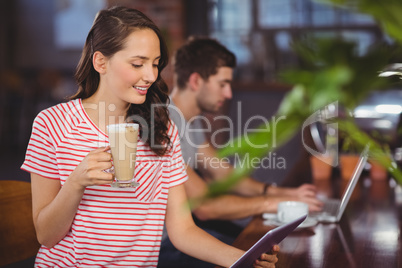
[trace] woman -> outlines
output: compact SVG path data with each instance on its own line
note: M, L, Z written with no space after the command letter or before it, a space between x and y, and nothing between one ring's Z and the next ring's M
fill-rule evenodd
M242 255L243 251L224 244L205 233L194 224L189 210L186 206L186 198L183 184L187 178L184 168L177 131L169 119L166 107L167 99L167 87L160 75L168 60L166 46L159 30L152 21L139 11L122 7L117 7L99 12L88 35L81 59L76 72L76 77L79 87L77 94L69 101L42 111L35 119L23 169L31 173L34 223L39 241L42 245L36 259L36 267L94 267L115 266L138 267L156 267L164 221L170 238L176 247L189 255L223 266L229 266ZM112 165L105 125L135 120L140 124L141 132L137 150L136 177L140 185L136 188L112 188L113 174L106 172ZM277 245L273 255L263 254L254 267L273 267L276 262Z

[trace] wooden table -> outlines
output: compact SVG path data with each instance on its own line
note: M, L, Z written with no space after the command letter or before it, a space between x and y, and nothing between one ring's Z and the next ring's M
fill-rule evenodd
M375 181L368 178L361 178L348 206L340 222L328 224L320 223L313 227L304 229L296 230L292 233L279 244L281 248L279 255L279 261L276 267L294 267L301 268L308 267L317 268L321 267L326 268L335 267L339 268L356 267L368 268L373 267L387 268L402 267L401 215L402 199L402 188L391 183L387 180ZM238 237L232 245L245 250L249 248L268 231L276 226L265 226L263 220L261 216L254 218ZM329 181L318 181L317 185L321 193L330 194L341 192L335 186L342 186L347 183L341 182L334 183Z

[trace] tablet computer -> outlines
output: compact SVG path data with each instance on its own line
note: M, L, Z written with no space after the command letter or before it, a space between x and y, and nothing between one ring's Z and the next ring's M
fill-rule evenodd
M239 258L235 263L230 266L230 268L239 268L252 267L255 260L259 258L262 253L269 252L273 246L280 243L284 238L301 224L307 217L307 214L295 220L280 226L267 232L264 236Z

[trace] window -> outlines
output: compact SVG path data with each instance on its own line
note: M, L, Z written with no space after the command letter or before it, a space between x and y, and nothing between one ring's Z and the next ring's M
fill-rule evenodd
M339 37L356 42L361 52L365 51L368 47L377 41L386 39L371 17L363 14L353 13L347 10L309 0L209 0L210 7L208 12L210 35L220 41L236 54L239 63L234 76L238 79L264 82L273 81L280 70L298 64L297 58L291 50L290 44L308 34L318 37Z

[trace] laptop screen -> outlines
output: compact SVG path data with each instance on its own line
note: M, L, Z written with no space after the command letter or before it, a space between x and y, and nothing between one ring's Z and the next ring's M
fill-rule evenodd
M360 158L351 178L350 179L348 184L344 192L342 197L340 206L337 215L337 220L339 221L342 216L345 209L349 201L355 187L364 168L367 161L368 155L369 145L366 145L363 151L360 156Z

